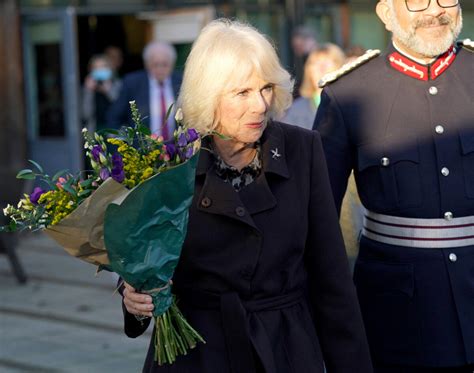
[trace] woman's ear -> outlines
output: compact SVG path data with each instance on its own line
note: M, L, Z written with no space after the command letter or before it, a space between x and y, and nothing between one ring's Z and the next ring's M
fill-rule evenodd
M389 31L392 31L391 22L390 12L392 12L391 6L388 4L387 0L381 0L377 3L376 8L376 13L377 15L384 24L386 29Z

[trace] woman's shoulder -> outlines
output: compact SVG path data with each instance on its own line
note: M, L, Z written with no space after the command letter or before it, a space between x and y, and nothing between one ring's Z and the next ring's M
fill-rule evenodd
M284 140L286 147L291 148L295 147L296 148L300 147L307 148L311 148L316 144L317 145L321 143L320 133L316 130L312 130L293 125L278 121L274 121L270 124L273 126L273 131L279 132Z
M298 137L302 137L310 139L314 138L314 136L319 137L319 131L315 130L308 129L290 124L285 123L281 121L274 121L270 124L283 133L285 137L291 138L295 136Z

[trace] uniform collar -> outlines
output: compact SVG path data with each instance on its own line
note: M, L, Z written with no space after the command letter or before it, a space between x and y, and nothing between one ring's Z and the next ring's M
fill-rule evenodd
M270 121L261 138L261 142L262 160L263 164L262 171L265 173L272 173L285 178L289 178L289 173L286 160L284 136L283 131L278 122L274 122ZM210 137L203 138L201 154L197 168L196 174L199 175L205 174L214 164L213 156L210 151Z
M455 60L457 53L457 48L453 45L447 51L436 58L429 64L422 64L414 60L408 56L396 50L391 43L387 56L390 66L394 69L413 78L424 81L434 80L440 76Z

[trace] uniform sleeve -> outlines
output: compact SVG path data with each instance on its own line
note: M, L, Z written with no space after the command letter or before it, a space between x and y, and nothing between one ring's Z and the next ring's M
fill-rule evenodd
M330 181L338 215L340 212L342 203L347 186L348 179L351 173L353 161L352 156L347 129L337 101L331 91L330 86L323 90L321 98L321 103L318 109L313 128L320 132L326 158Z
M313 140L310 203L309 208L309 232L306 244L305 263L308 274L308 284L309 296L313 312L316 329L320 340L325 362L328 372L333 373L371 373L372 369L368 345L354 285L351 276L334 202L332 196L324 154L319 133L315 130Z

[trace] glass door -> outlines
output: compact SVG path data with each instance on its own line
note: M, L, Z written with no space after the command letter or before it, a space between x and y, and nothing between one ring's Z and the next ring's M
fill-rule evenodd
M74 173L82 168L83 163L80 121L79 120L79 92L77 48L76 17L75 8L67 8L34 12L22 16L23 50L27 119L28 151L29 158L33 159L42 165L48 173L52 174L59 169L67 169Z

